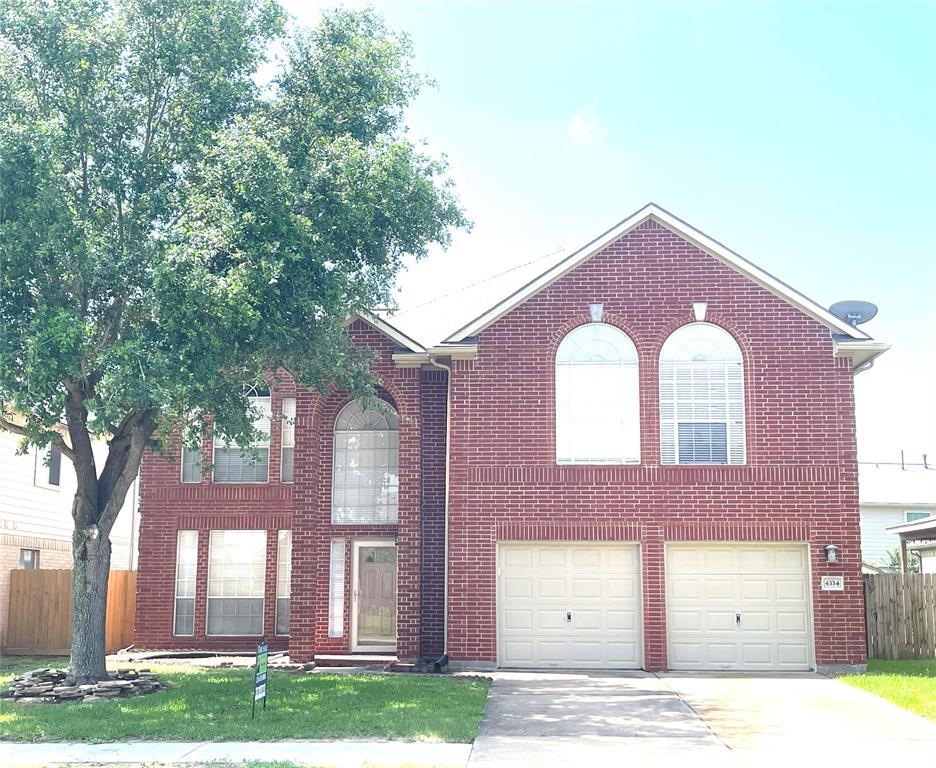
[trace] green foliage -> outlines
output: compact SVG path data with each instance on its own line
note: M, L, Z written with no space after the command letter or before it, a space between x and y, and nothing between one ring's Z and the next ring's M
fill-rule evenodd
M307 385L322 388L333 382L364 393L371 386L367 354L349 347L343 325L348 313L386 303L405 254L423 255L432 243L447 245L450 228L467 225L441 163L418 149L403 136L403 112L424 81L411 70L411 45L371 11L326 13L319 27L285 38L286 59L267 88L257 86L257 72L272 41L284 38L285 15L274 0L6 0L0 12L0 250L0 407L23 415L29 441L47 444L70 396L85 403L89 434L114 433L130 413L155 413L157 443L181 426L190 437L205 414L212 413L219 432L244 445L252 435L245 394L263 371L286 369Z
M271 670L267 708L254 720L250 719L253 673L251 669L194 669L146 664L171 688L165 691L120 701L84 704L5 706L0 714L0 730L6 739L21 741L88 741L97 742L139 740L198 741L270 741L282 739L358 739L469 742L474 740L487 696L488 682L443 676L348 675L320 673L300 675Z
M900 555L900 551L899 547L895 547L887 552L885 565L888 568L898 572L901 570ZM907 571L911 573L920 573L920 559L918 554L914 552L908 551Z

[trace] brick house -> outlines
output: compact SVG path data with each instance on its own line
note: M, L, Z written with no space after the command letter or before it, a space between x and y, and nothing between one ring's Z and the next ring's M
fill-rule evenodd
M358 316L347 326L354 343L373 348L382 404L362 403L335 389L324 396L287 384L256 395L268 436L255 463L206 436L201 452L182 451L173 461L149 455L144 465L136 644L141 648L249 649L263 636L297 660L353 652L390 653L406 659L448 654L453 665L468 667L588 667L664 669L825 669L865 664L853 377L888 348L671 214L649 204L441 342L426 348L377 316Z

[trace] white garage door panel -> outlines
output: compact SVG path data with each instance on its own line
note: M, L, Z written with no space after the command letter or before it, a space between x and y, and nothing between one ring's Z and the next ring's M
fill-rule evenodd
M801 670L809 668L811 641L809 636L807 563L805 546L772 544L668 544L666 555L666 589L669 666L674 669L778 669Z
M498 640L499 664L504 667L637 668L641 666L641 639L639 563L637 545L581 544L500 544L498 565Z

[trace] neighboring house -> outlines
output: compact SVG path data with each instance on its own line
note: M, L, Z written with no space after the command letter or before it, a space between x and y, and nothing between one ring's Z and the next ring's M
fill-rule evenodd
M77 485L72 463L57 450L31 448L24 454L18 456L19 436L0 428L0 648L5 648L11 570L19 568L70 569L72 565L72 503ZM137 518L137 485L135 481L111 533L112 550L111 568L115 570L133 570L136 564L135 543L138 531ZM95 440L94 452L99 462L106 458L107 445Z
M249 650L263 637L298 661L351 652L389 653L407 659L448 654L453 666L793 670L859 667L866 661L859 525L853 375L888 348L690 226L652 204L636 213L439 343L425 347L377 316L357 317L347 326L353 342L374 349L383 405L362 404L336 388L324 396L289 385L254 394L265 438L250 457L205 435L201 451L147 456L144 463L136 642L139 647Z
M890 553L898 548L899 536L885 529L893 526L917 521L936 514L936 467L927 464L891 463L863 463L859 464L859 500L861 523L862 559L865 564L875 569L888 566L891 561Z
M906 565L909 558L910 553L917 553L920 560L920 572L924 574L936 574L936 514L924 518L920 518L913 521L895 525L887 529L889 533L899 538L903 552L901 556L902 564Z

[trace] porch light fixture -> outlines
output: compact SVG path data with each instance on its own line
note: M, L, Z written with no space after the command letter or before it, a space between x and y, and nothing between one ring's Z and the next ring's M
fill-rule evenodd
M694 301L692 305L694 317L697 322L701 322L705 320L707 308L707 302L703 301Z
M837 563L839 558L838 551L839 553L839 547L831 543L824 546L826 558L827 563Z
M602 321L603 315L603 303L590 303L589 306L590 316L592 321L597 323Z

